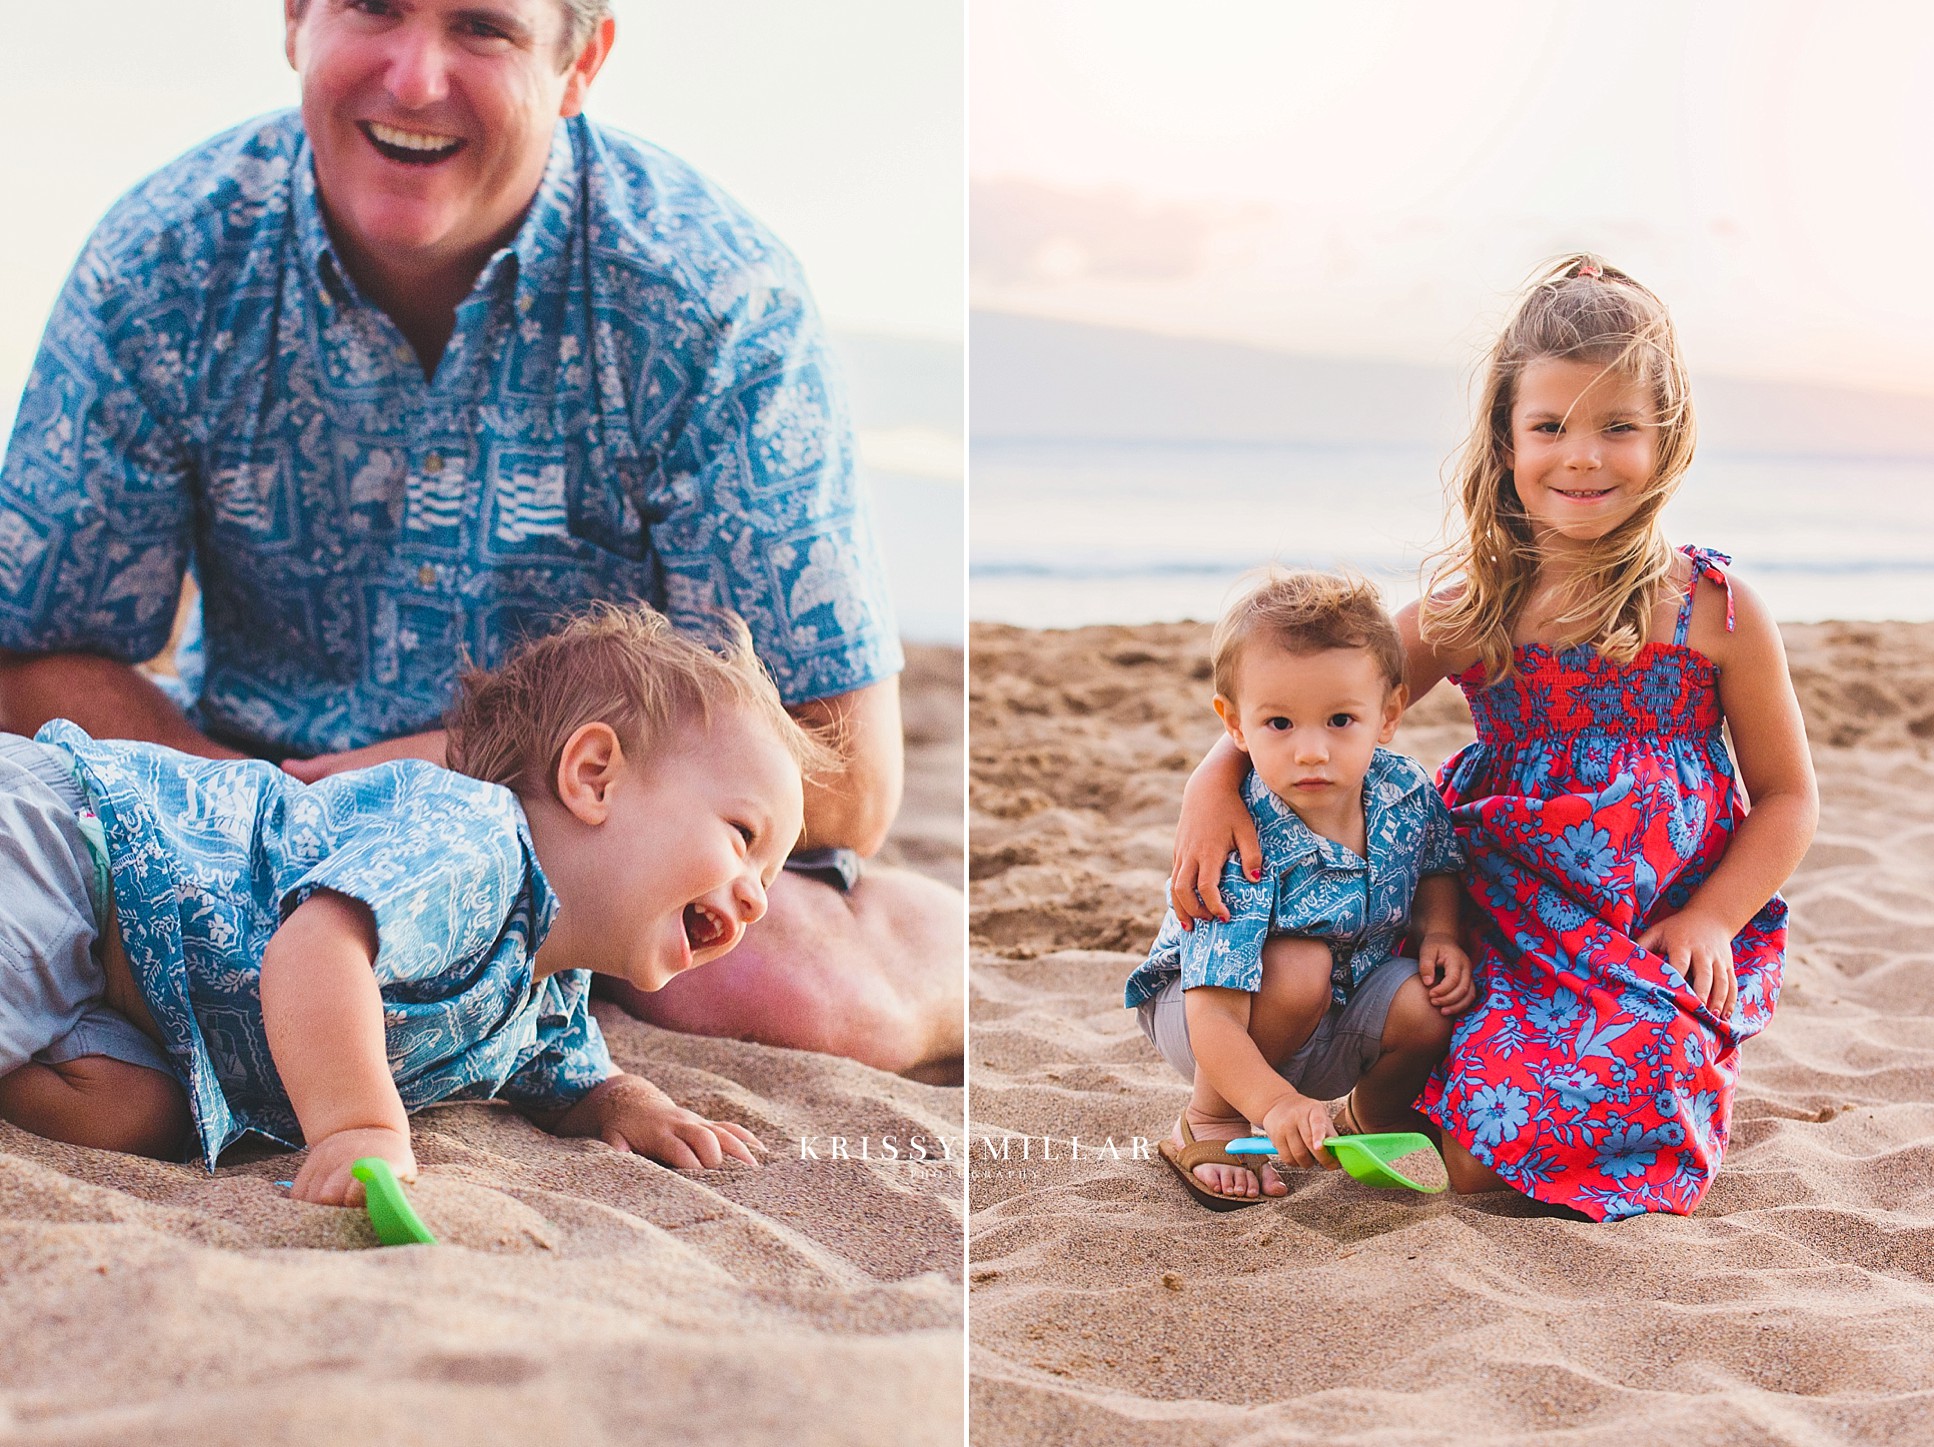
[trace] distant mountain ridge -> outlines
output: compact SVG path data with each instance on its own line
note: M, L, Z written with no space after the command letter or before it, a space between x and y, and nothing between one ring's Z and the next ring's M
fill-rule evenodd
M976 309L970 316L970 429L974 444L1104 441L1122 442L1424 447L1446 455L1459 444L1468 424L1468 380L1453 368L1289 353L1211 340L1183 338ZM1693 378L1702 453L1730 455L1813 455L1934 461L1934 398L1722 377Z

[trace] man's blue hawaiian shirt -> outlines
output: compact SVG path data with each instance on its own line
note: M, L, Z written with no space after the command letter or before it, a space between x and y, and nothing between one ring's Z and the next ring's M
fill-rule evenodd
M1333 956L1333 998L1340 1004L1370 972L1393 956L1406 934L1414 894L1423 875L1460 871L1464 862L1448 810L1424 770L1407 756L1378 748L1363 783L1368 860L1313 831L1251 771L1242 794L1259 834L1263 857L1263 879L1250 881L1232 856L1218 885L1231 919L1202 921L1186 932L1170 908L1147 960L1128 978L1125 1003L1131 1009L1159 992L1179 973L1184 989L1213 986L1255 993L1260 987L1263 944L1273 934L1326 940Z
M206 1165L249 1130L294 1147L303 1139L270 1055L258 992L263 948L287 914L318 888L365 902L377 925L376 976L381 989L390 1068L406 1110L445 1100L502 1098L531 1110L565 1109L616 1071L588 1005L589 972L568 970L534 982L531 962L557 906L533 853L521 806L510 791L417 760L401 760L303 785L267 762L202 759L148 743L97 741L66 720L54 720L36 738L68 752L105 835L120 930L129 965L187 1091Z
M463 659L493 667L521 637L551 631L560 612L589 599L646 600L694 631L720 606L742 615L788 703L850 691L893 674L902 661L868 508L856 491L851 434L818 319L794 259L727 197L672 156L579 118L558 125L546 174L519 231L482 271L431 380L393 324L349 280L322 221L308 143L293 111L227 132L156 174L114 207L87 245L50 318L0 477L0 649L97 651L132 663L161 651L187 566L202 587L205 659L186 649L194 719L217 736L271 753L331 752L437 724Z

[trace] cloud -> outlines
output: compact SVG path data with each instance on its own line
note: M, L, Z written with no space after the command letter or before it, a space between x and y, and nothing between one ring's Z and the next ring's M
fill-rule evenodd
M1020 179L976 179L970 189L970 270L976 279L995 284L1081 279L1167 281L1192 278L1204 269L1210 242L1219 232L1260 219L1262 209L1160 202L1136 196L1125 188L1069 190Z

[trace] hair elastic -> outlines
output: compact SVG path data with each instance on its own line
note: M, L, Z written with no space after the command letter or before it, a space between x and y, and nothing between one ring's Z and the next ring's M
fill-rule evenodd
M1576 278L1602 279L1603 274L1600 266L1594 261L1586 260L1579 263L1573 275Z

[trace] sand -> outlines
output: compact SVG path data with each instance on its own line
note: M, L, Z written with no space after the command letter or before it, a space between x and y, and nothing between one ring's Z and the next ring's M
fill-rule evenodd
M1697 1213L1601 1226L1537 1215L1521 1199L1376 1192L1333 1173L1295 1173L1287 1200L1217 1216L1194 1205L1160 1161L1133 1160L1132 1138L1165 1136L1187 1095L1120 1005L1122 983L1157 928L1182 782L1217 730L1207 706L1207 628L1185 625L1037 633L988 625L973 632L970 697L970 1412L976 1444L1428 1443L1805 1443L1934 1439L1934 624L1822 624L1785 629L1824 796L1818 839L1790 885L1791 939L1784 996L1769 1031L1745 1047L1730 1155ZM1461 700L1446 686L1411 713L1396 743L1432 766L1471 735Z
M833 1057L662 1032L601 1003L596 1009L615 1057L699 1112L746 1122L774 1149L767 1165L684 1175L595 1143L553 1139L505 1108L442 1106L415 1117L421 1180L410 1194L441 1246L378 1250L361 1213L292 1203L272 1182L291 1178L293 1156L259 1151L216 1172L63 1146L0 1125L0 1442L61 1443L616 1443L669 1438L692 1443L958 1443L962 1438L961 1090L911 1082ZM906 681L910 792L889 855L953 884L961 878L960 650L916 647ZM870 1138L869 1161L825 1159L832 1134ZM937 1155L943 1137L955 1159L910 1161L915 1136ZM801 1159L799 1137L817 1138L820 1159ZM888 1137L901 1156L879 1158Z

